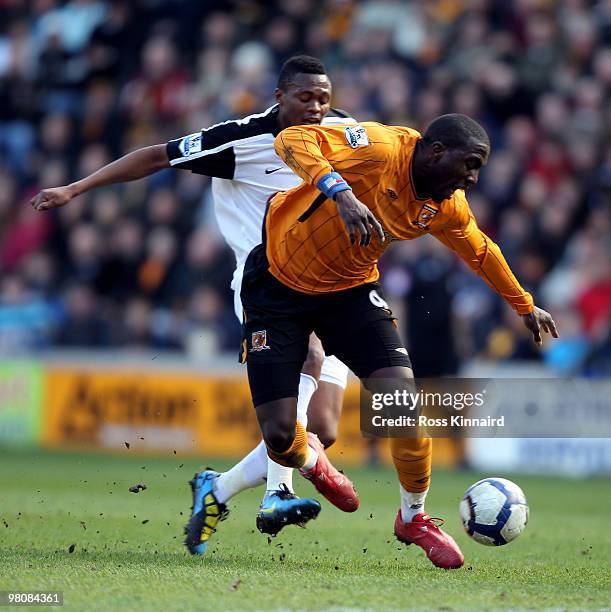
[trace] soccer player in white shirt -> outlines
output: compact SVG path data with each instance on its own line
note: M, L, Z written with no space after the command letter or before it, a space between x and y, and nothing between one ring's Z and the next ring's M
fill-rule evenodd
M240 120L224 122L169 142L139 149L105 166L88 176L70 185L43 190L31 200L32 207L41 211L63 206L79 195L97 187L143 178L170 166L213 177L212 186L216 214L220 229L236 256L236 267L232 283L236 315L242 321L240 290L244 263L251 249L260 243L266 204L273 194L296 186L302 182L278 157L273 146L276 135L283 129L293 125L354 122L346 114L330 107L331 85L321 61L308 56L296 56L285 63L280 73L275 96L277 103L265 111ZM316 500L296 498L292 485L292 469L271 461L263 441L230 470L222 474L209 470L198 472L190 482L193 496L192 514L187 527L185 544L192 554L205 554L211 535L227 514L226 502L241 491L267 482L266 493L257 516L257 526L264 533L276 534L287 524L302 524L318 515L321 506ZM344 511L351 512L358 508L359 502L351 481L331 465L324 450L335 438L347 376L347 367L334 357L324 355L320 341L312 335L308 356L302 370L297 401L297 419L306 427L310 418L308 430L309 462L301 471L328 500Z

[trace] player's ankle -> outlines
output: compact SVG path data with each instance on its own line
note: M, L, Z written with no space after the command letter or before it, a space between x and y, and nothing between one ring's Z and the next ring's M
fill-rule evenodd
M425 512L424 508L425 500L429 489L419 492L413 492L407 491L401 484L400 488L401 506L401 516L404 523L412 522L416 515Z
M230 497L225 493L224 481L223 477L228 473L224 472L219 475L212 483L212 490L215 497L219 503L226 503Z
M312 447L308 446L308 451L307 455L306 460L301 468L301 472L309 472L316 464L318 460L318 454Z
M425 513L424 507L423 505L415 508L407 508L405 511L402 507L401 512L401 518L404 524L411 523L416 515Z

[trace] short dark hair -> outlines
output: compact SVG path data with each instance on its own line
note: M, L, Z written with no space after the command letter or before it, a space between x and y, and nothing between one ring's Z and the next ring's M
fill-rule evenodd
M450 149L459 149L463 148L473 141L480 142L490 146L490 141L488 135L483 127L477 122L468 116L460 114L447 114L438 117L431 122L424 132L423 137L424 141L431 144L436 141L440 142Z
M304 55L290 57L282 66L278 79L277 88L286 91L296 74L312 74L325 75L326 71L322 62L315 57Z

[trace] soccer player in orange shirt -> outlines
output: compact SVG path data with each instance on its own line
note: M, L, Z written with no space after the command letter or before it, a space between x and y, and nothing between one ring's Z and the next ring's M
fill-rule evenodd
M542 330L558 337L551 315L533 304L532 296L521 287L496 244L479 229L465 197L465 189L476 184L480 168L487 163L491 145L484 129L468 116L452 114L436 118L422 135L413 129L370 123L347 126L296 126L280 132L275 143L278 154L305 182L300 186L276 195L269 204L264 226L263 244L252 250L246 263L241 295L245 316L242 358L247 361L250 387L268 453L278 464L305 469L315 460L308 447L306 432L295 417L299 372L306 355L310 333L314 331L322 341L326 352L336 355L374 392L381 379L393 379L408 388L413 380L410 360L378 283L378 259L391 242L431 234L461 256L521 317L539 345ZM391 438L392 456L399 476L401 505L393 530L401 542L418 544L437 567L460 568L465 560L453 538L441 530L423 509L430 482L432 443L431 438Z
M281 162L274 149L275 136L285 127L300 124L347 124L356 122L342 111L330 107L331 83L321 62L311 56L295 56L285 62L278 77L278 86L274 93L277 103L265 111L237 120L225 121L169 142L139 149L103 167L87 177L69 185L43 190L30 201L34 209L43 211L67 205L77 196L98 187L144 178L169 167L186 170L212 177L212 190L219 229L234 252L236 263L232 286L237 295L234 304L238 318L242 322L242 309L239 296L243 267L250 250L260 242L266 202L271 195L299 184L302 180ZM227 502L243 490L266 483L266 492L257 516L257 526L264 533L275 534L288 524L302 524L317 516L321 504L311 499L300 500L294 493L292 485L292 470L268 460L266 446L262 442L231 469L221 474L209 469L198 472L190 482L193 499L191 516L187 525L185 544L192 554L204 554L219 523L227 514ZM327 458L323 444L332 444L336 433L347 376L347 367L331 355L324 355L318 339L312 336L309 356L303 364L296 418L306 425L310 415L310 446L318 458L315 465L301 472L330 502L348 513L359 507L358 497L349 478L335 468Z

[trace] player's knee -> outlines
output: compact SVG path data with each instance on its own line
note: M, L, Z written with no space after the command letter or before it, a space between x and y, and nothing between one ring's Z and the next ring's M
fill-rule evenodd
M277 453L282 453L291 447L295 437L295 431L294 422L292 426L288 423L270 422L263 426L262 431L264 440L268 448Z
M334 384L330 384L326 381L320 383L319 387L316 393L313 397L308 408L308 428L311 432L316 434L325 448L330 447L336 441L344 394L341 386Z
M318 437L320 441L326 449L333 445L336 441L337 437L337 426L330 424L324 424L318 431L314 432Z
M315 409L309 412L308 430L317 435L324 447L327 448L336 442L338 430L338 418L334 417L340 414L339 410L332 412L328 410L324 412Z

